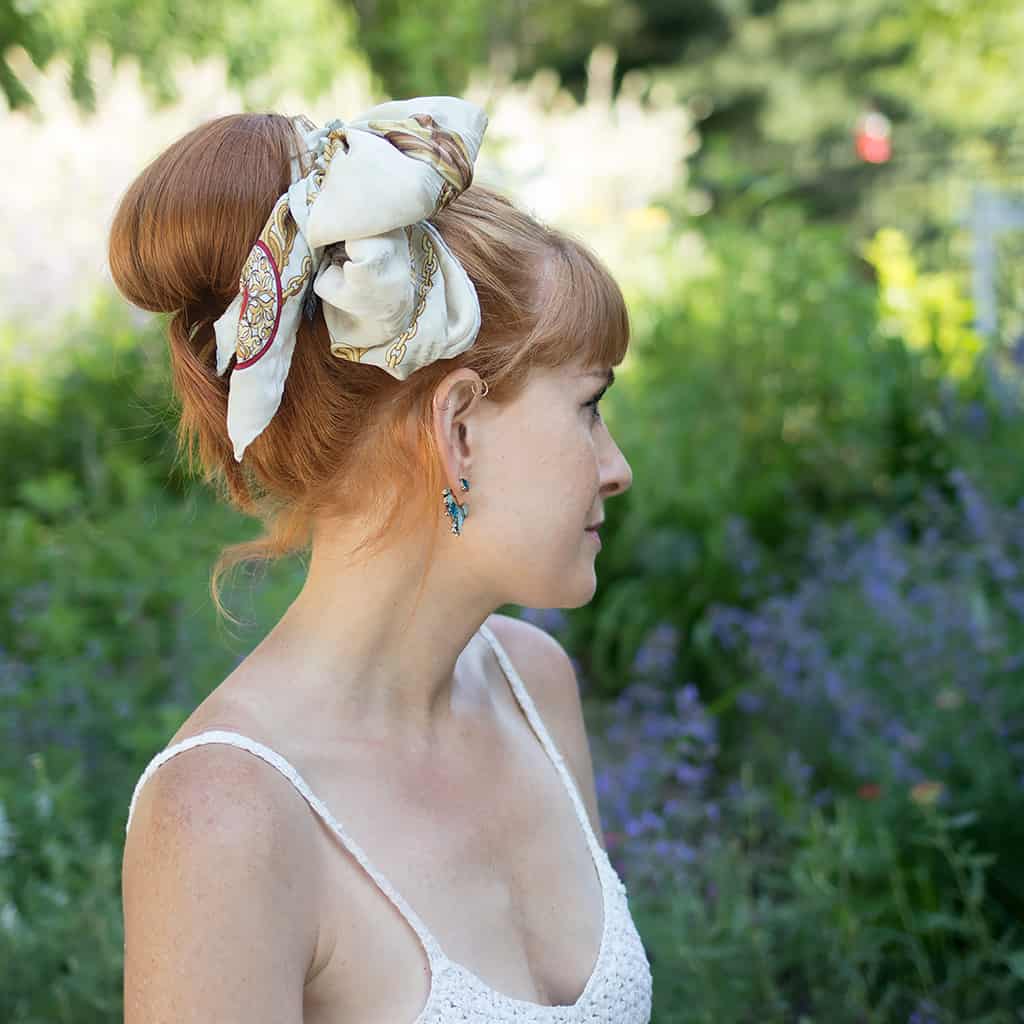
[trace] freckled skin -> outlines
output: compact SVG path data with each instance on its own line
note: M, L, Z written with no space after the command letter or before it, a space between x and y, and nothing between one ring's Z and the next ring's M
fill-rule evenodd
M605 425L586 404L601 388L601 376L581 376L581 366L571 364L554 370L537 370L520 398L504 408L496 408L490 421L486 421L479 454L473 460L480 465L473 483L476 494L472 519L467 519L464 534L469 536L471 523L492 546L499 537L500 548L491 547L488 569L514 582L514 602L532 607L578 607L591 599L596 585L594 558L598 545L584 527L604 519L604 501L630 488L632 478L630 466Z
M433 930L493 987L527 998L577 992L592 962L600 916L579 825L485 644L470 640L501 605L578 608L594 596L597 541L585 528L604 519L606 501L631 486L630 466L594 409L588 406L608 378L573 365L534 371L520 397L505 406L473 395L480 378L466 367L453 371L437 385L433 427L447 485L460 499L459 477L468 478L473 502L457 537L438 493L435 517L410 520L369 560L351 559L367 522L324 518L316 524L305 584L278 623L182 726L175 741L209 728L235 729L265 743L293 763L322 800L348 822L384 873L424 914ZM259 792L269 805L254 820L278 816L260 878L220 898L181 886L174 862L161 874L166 892L145 888L162 843L146 839L146 806L154 779L140 797L139 848L126 886L143 894L128 900L129 979L146 972L147 988L134 981L127 987L130 1023L159 1019L155 1007L175 1009L163 1019L233 1017L254 1021L412 1020L426 995L422 952L408 928L324 832L308 826L308 811L283 779L274 779ZM594 787L575 679L556 643L530 626L505 627L503 643L586 792ZM225 771L266 772L265 766L230 760L238 751L205 749L174 758L162 768L205 801L211 756ZM203 975L183 985L176 969L183 937L199 932L260 937L259 946L227 941L220 963L196 946L189 968ZM193 865L199 879L217 880L226 852L204 839L207 860ZM234 777L216 788L240 814ZM250 862L255 853L230 842L231 826L224 847ZM557 929L539 927L560 906ZM154 974L153 959L164 956L172 966ZM297 880L299 895L293 897L281 880ZM303 992L319 973L315 997ZM176 922L178 935L159 930ZM379 955L364 956L369 941ZM194 847L186 834L179 849Z

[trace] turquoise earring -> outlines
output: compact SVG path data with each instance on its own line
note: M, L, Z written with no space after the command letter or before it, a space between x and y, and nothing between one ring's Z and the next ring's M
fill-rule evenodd
M446 487L441 494L445 507L445 515L449 516L452 522L451 532L457 535L461 534L462 526L469 511L468 503L459 504L454 497L450 488ZM469 491L469 481L460 477L459 482L462 491Z

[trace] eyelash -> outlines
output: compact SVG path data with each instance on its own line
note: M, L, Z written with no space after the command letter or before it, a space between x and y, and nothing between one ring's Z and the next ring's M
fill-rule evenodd
M601 414L597 407L605 393L606 389L602 389L596 396L585 404L585 407L592 408L594 422L601 421Z

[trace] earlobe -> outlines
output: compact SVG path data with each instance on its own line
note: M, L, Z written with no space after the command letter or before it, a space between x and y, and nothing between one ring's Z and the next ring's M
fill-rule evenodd
M464 474L471 469L475 435L469 426L476 421L472 417L474 402L489 391L487 385L469 371L463 369L455 379L446 381L435 397L434 418L435 439L438 449L443 477L449 481L456 481L463 491L469 491L469 481ZM452 533L459 534L469 510L468 504L459 504L450 487L445 487L442 496L444 514L452 520Z

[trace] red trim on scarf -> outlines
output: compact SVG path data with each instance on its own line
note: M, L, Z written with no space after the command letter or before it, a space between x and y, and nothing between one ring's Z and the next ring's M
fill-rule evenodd
M277 302L275 320L269 338L255 354L245 361L235 363L235 369L243 369L256 363L269 349L276 338L280 322L282 307L282 288L280 274L268 247L262 240L258 240L253 247L262 249L270 266L275 282ZM249 301L248 288L243 291L243 301L239 316L241 320Z

